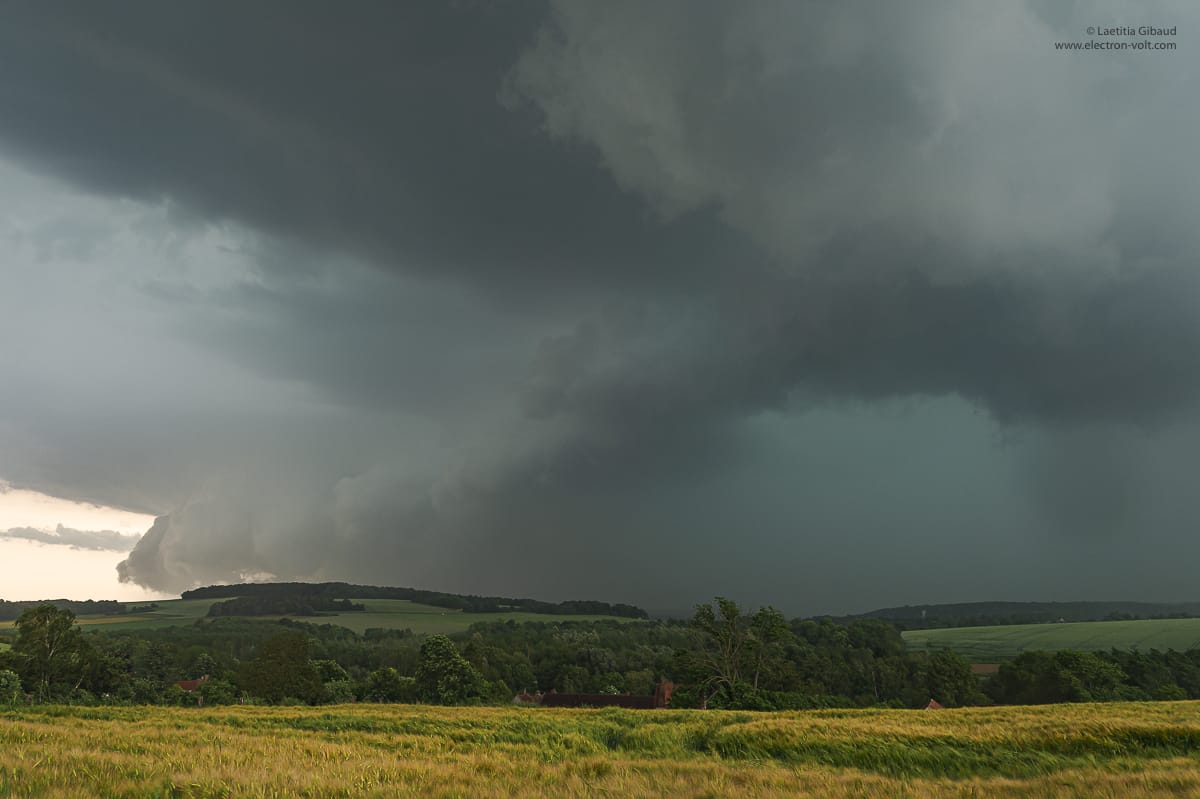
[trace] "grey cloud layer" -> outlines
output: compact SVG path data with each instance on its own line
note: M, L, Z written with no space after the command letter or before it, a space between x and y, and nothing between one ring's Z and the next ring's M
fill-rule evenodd
M1183 141L1177 122L1194 122L1194 114L1179 110L1186 80L1178 62L1145 59L1138 63L1064 58L1051 43L1083 31L1083 14L1052 29L1028 4L965 3L954 6L761 2L742 5L709 5L699 13L684 13L686 4L556 4L534 47L524 52L508 83L512 98L527 98L543 112L550 134L593 144L620 185L644 195L668 216L712 204L728 222L775 251L795 257L836 236L902 232L925 245L960 247L951 264L927 265L960 271L990 256L1057 248L1073 253L1102 252L1118 196L1148 168L1192 168L1129 146L1146 134ZM1196 197L1193 181L1177 178L1172 184ZM1121 174L1135 162L1138 175Z
M664 238L593 164L530 136L536 121L504 109L495 99L504 75L536 28L541 3L515 3L501 10L479 3L401 8L370 4L350 15L322 2L167 8L151 3L134 3L117 12L76 3L69 17L34 5L10 10L0 64L11 82L3 102L7 123L0 135L10 151L100 191L151 199L168 196L189 212L208 220L234 219L329 250L365 253L383 265L446 276L457 274L523 295L544 281L610 282L609 273L640 280L637 273L679 271L686 266L676 251L702 252L698 243L716 234L698 225Z
M54 532L26 527L11 528L0 532L0 539L24 540L44 544L66 546L73 548L100 551L129 552L138 543L140 536L125 535L112 530L94 531L77 530L58 525Z
M153 256L129 266L132 295L112 302L144 311L127 340L97 331L98 342L128 343L149 332L165 341L147 348L167 356L132 412L107 392L103 369L56 417L38 403L0 396L0 477L166 513L126 562L121 577L168 589L265 572L551 594L582 588L666 603L709 590L705 552L721 551L730 527L754 543L727 553L737 586L762 585L753 572L815 554L802 571L819 576L850 555L835 540L857 531L871 540L953 541L972 514L950 516L908 500L943 467L903 477L883 469L822 474L841 446L883 461L888 446L855 438L890 402L945 409L945 420L924 412L892 421L919 441L971 440L1003 557L1044 545L1047 559L1063 556L1053 534L1101 527L1100 516L1172 531L1189 506L1175 491L1151 506L1139 470L1161 474L1196 466L1167 440L1193 420L1200 395L1195 117L1184 85L1195 55L1083 58L1051 46L1076 37L1098 16L1176 24L1197 18L1190 5L1113 3L1069 10L1035 3L872 3L373 5L351 11L321 4L9 8L0 27L0 154L104 197L168 209L142 230L171 231L161 262L200 264L161 274ZM68 273L114 267L93 227L53 231L25 250ZM807 504L775 477L781 466L757 429L823 441L804 457ZM650 591L649 567L624 567L625 579L558 566L620 560L632 547L689 569ZM52 337L21 367L29 384L80 388L43 365L71 345ZM32 270L11 275L33 297L53 292ZM853 506L871 493L892 511L864 517ZM803 599L836 604L836 585L815 586ZM1094 473L1082 452L1129 461ZM996 422L1020 441L989 445Z

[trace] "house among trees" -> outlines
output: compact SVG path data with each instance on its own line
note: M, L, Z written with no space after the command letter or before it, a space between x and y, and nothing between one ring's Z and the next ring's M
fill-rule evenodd
M174 684L184 691L189 693L197 691L201 687L209 680L209 675L205 674L199 679L179 681Z
M943 705L931 697L928 703L924 709L927 710L936 710L945 709Z
M197 679L180 681L175 682L174 685L185 692L195 695L197 706L204 706L204 696L199 693L199 689L209 680L209 675L206 674Z
M651 709L664 708L668 706L675 686L672 682L665 680L655 684L655 693L651 695L609 694L582 694L549 692L532 694L525 693L519 694L513 700L514 704L523 705L539 705L545 707L621 707L635 709Z

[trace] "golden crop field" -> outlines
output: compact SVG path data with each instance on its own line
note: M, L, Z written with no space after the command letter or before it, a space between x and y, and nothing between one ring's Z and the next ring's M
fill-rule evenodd
M230 707L205 709L32 707L0 712L0 796L77 797L508 797L573 796L614 797L1028 797L1133 797L1200 796L1200 702L913 711L844 710L762 714L708 711L571 710L359 705L307 708Z

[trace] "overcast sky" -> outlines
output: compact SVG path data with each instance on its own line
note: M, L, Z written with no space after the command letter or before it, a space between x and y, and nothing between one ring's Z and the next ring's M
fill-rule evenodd
M1200 422L1200 111L1194 101L1200 7L1191 2L741 2L169 3L7 3L0 18L0 479L18 488L160 517L118 568L126 584L160 592L247 578L328 579L558 599L594 598L681 609L719 594L804 615L910 603L1003 599L1197 599ZM11 524L0 536L53 551L126 547L121 532L60 522ZM1060 51L1055 41L1141 42L1148 37L1088 35L1088 26L1176 27L1175 51Z

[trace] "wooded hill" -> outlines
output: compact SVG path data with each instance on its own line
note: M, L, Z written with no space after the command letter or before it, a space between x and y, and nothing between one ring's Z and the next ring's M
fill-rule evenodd
M453 594L409 588L370 586L336 582L318 583L282 582L278 583L255 583L209 586L183 592L182 599L208 599L237 598L302 602L315 609L323 609L331 600L354 599L394 599L474 613L506 613L515 611L555 615L601 615L640 619L649 618L646 611L633 605L587 600L575 600L553 603L533 599Z
M1158 603L1110 601L1083 601L1079 602L979 602L906 606L879 609L841 618L847 620L867 618L882 619L905 629L1031 624L1063 621L1074 622L1200 617L1200 602Z
M61 610L69 610L77 615L119 615L130 612L126 604L113 600L75 600L61 599L30 601L7 601L0 598L0 621L10 621L19 618L24 611L43 605L52 605Z
M210 617L233 616L314 616L324 613L365 612L365 605L321 594L287 594L264 596L240 596L232 599L216 602L210 606L206 615Z

